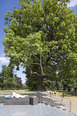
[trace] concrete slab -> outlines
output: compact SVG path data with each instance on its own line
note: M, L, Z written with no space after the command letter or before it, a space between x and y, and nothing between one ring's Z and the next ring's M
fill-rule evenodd
M2 105L1 103L0 108L0 116L77 116L77 115L74 114L65 110L59 109L55 107L51 107L50 105L46 105L42 103L35 105Z

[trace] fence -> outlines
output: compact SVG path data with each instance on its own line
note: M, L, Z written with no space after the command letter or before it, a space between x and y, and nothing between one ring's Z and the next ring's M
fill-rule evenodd
M67 110L71 112L72 110L72 101L61 97L55 96L51 94L45 94L47 95L43 94L42 93L42 97L40 97L40 101L46 104L50 104L51 106L55 106L59 108L61 108Z

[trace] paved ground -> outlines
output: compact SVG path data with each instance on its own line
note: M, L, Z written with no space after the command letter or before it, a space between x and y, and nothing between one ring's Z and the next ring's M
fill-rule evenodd
M66 101L64 107L61 107L65 109L70 111L71 110L71 112L75 113L77 115L77 103L75 103L75 102L71 101L71 108L70 105L69 106L67 105L68 103ZM70 104L70 103L69 103Z
M23 106L23 107L22 106L19 106L17 105L17 106L14 105L14 106L8 105L6 106L6 105L0 105L0 116L27 116L25 115L25 110L23 111L23 109L26 109L26 106ZM50 99L45 100L45 99L43 101L45 101L45 103L46 103L52 106L59 108L59 107L63 109L66 109L66 110L70 111L70 100L65 99L65 100L61 101L63 99L59 97L56 96L51 96L51 100ZM75 114L77 115L77 103L74 102L72 101L72 104L71 105L72 107L71 107L71 111ZM8 113L9 114L8 112L12 113L12 114L9 115L4 115ZM3 100L3 98L0 98L0 101L2 101ZM12 115L13 113L15 111L14 115ZM19 112L18 111L20 111L20 115L19 115ZM18 113L18 115L15 114ZM41 116L41 115L38 115L38 116ZM61 104L63 104L62 106ZM3 113L2 115L1 113ZM21 115L22 113L23 115ZM32 116L32 115L29 115ZM56 115L53 115L56 116ZM21 110L22 109L22 111ZM50 98L50 97L49 97ZM29 107L29 106L28 106ZM12 110L11 110L12 109ZM27 115L28 116L28 115ZM33 115L34 116L34 115ZM36 116L36 115L35 116ZM71 116L72 116L72 115Z
M77 114L77 103L76 103L72 101L72 109L71 109L73 113Z
M39 103L41 104L33 105L0 105L0 116L77 116L77 115L74 114L65 110L59 109L55 107L51 107L50 105L46 105L42 103L43 104Z
M59 107L63 109L65 109L74 113L77 115L77 103L73 102L75 101L69 101L71 100L60 98L62 97L54 96L52 94L51 99L51 100L48 101L47 99L48 104L49 102L51 106L54 106ZM49 98L50 99L50 96L45 96L45 98ZM46 100L45 101L46 103Z

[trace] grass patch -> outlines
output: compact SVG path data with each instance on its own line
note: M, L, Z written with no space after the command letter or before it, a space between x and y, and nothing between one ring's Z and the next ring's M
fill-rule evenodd
M64 98L71 100L75 102L77 102L77 92L70 92L64 91ZM56 91L56 95L62 97L63 97L63 91ZM53 91L47 91L53 93L55 92Z
M17 94L26 95L36 95L37 93L37 91L33 91L25 90L0 90L0 97L4 97L6 95L12 95L12 91L16 92ZM77 92L70 92L64 91L64 98L69 99L75 102L77 102ZM57 91L56 94L58 96L63 97L63 91ZM48 94L50 92L54 94L54 91L47 91Z
M36 94L36 92L34 91L22 90L0 90L0 96L11 95L12 95L12 93L13 91L17 93L18 94L25 95L32 94Z

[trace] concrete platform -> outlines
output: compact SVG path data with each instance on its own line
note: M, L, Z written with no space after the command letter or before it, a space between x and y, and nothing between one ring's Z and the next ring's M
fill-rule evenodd
M5 99L4 97L4 105L29 105L29 97L25 97L27 98L15 98Z
M47 105L40 103L36 105L2 105L1 103L0 108L0 116L77 116L77 115L74 114L65 110L59 109L55 107L51 107L50 105Z
M5 99L4 97L4 103L3 101L4 105L34 105L38 104L38 98L33 96L29 96L31 97L19 98L15 98Z

